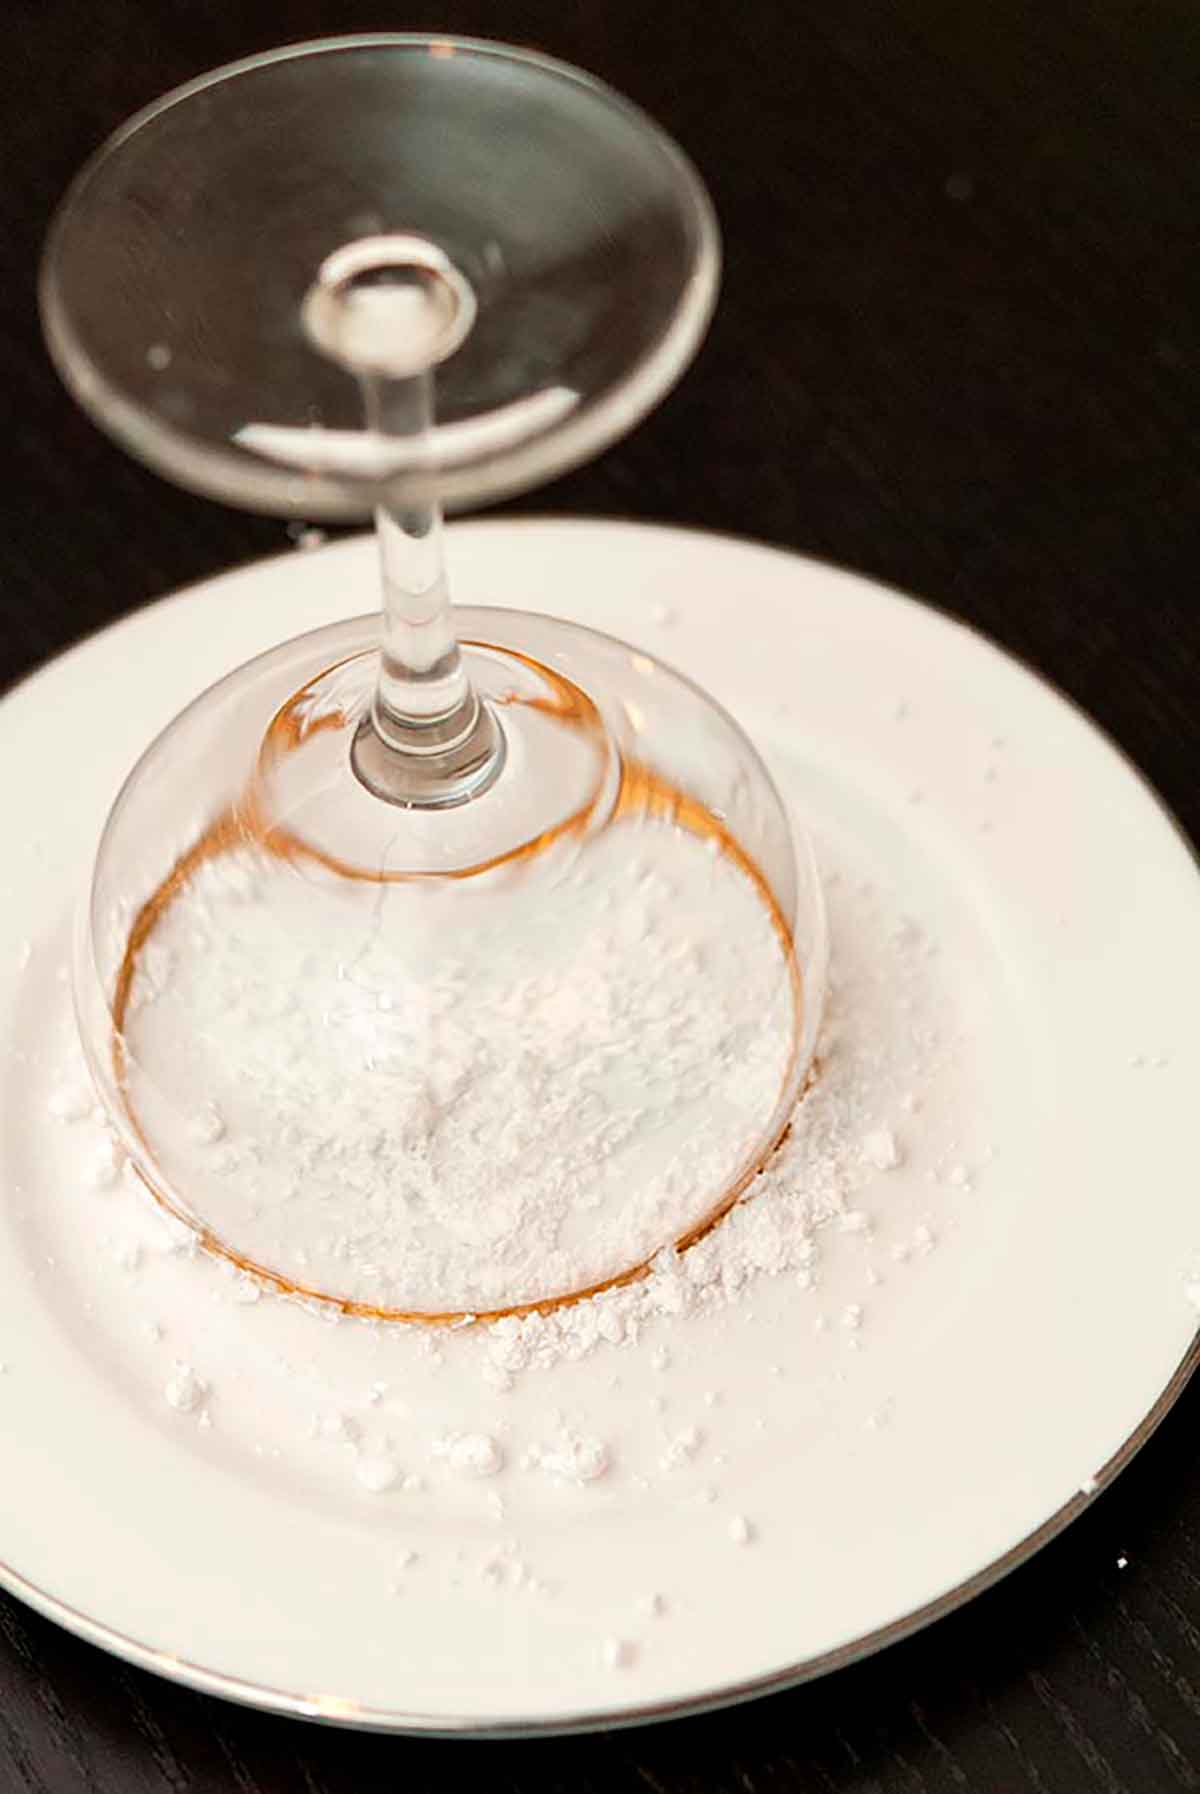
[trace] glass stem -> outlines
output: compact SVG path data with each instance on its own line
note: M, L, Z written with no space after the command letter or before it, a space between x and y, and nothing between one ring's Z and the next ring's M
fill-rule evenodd
M401 495L376 507L375 521L381 568L383 604L383 633L379 677L373 703L373 720L384 740L402 752L435 752L470 729L478 709L453 630L444 561L441 512L432 470L408 476ZM432 376L426 371L403 379L370 378L362 381L368 426L374 433L408 439L415 449L428 448L432 421Z
M431 458L398 481L396 493L375 507L375 521L382 579L383 633L378 680L370 711L356 737L353 764L360 778L376 795L413 807L438 808L462 803L490 785L503 759L503 740L494 715L479 700L469 680L454 630L443 553L442 516ZM427 371L401 377L361 376L367 425L374 433L410 443L416 460L431 447L433 375Z

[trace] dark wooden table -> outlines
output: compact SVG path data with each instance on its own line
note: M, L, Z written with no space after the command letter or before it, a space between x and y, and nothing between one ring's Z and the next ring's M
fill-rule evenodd
M7 421L1 446L0 682L15 679L78 637L174 586L284 546L284 526L188 498L134 465L97 434L61 392L41 349L32 293L39 243L56 198L85 154L134 108L206 68L284 40L381 26L505 36L589 65L659 116L704 169L723 220L728 255L724 303L707 348L681 388L635 436L524 508L665 519L747 534L844 562L937 601L986 629L1061 684L1121 742L1196 835L1200 828L1197 577L1200 566L1200 17L1195 0L744 0L719 7L700 0L443 0L437 10L308 0L7 0L0 76L1 376ZM1129 1471L1067 1534L971 1607L878 1658L816 1685L723 1715L599 1739L480 1745L377 1739L323 1731L227 1707L126 1668L0 1597L0 1794L410 1791L474 1784L526 1794L723 1794L805 1790L1091 1794L1200 1788L1200 1484L1191 1429L1200 1423L1200 1389L1191 1390Z

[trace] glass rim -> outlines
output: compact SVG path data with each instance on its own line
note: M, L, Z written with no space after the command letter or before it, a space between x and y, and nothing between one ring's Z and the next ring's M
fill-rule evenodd
M447 51L526 67L577 86L623 116L665 160L695 241L694 263L663 334L612 387L536 433L499 451L439 460L439 496L449 511L498 501L557 477L595 456L632 429L674 387L702 342L715 306L721 271L721 240L715 210L702 179L686 152L641 107L592 74L545 53L490 40L449 34L380 32L329 36L282 46L222 65L168 91L133 114L98 146L75 176L54 211L37 274L39 310L48 351L65 386L95 424L137 459L184 488L246 510L329 521L355 520L369 514L377 494L369 483L272 466L161 420L105 376L78 338L58 278L60 247L77 205L114 151L163 113L220 83L283 62L353 50Z

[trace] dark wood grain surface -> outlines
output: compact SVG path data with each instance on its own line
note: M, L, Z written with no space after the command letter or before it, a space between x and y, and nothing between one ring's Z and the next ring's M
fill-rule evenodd
M6 418L1 444L0 683L18 677L75 639L174 586L285 546L284 526L188 498L126 460L87 424L57 385L40 345L32 291L39 244L55 200L84 155L135 107L210 66L279 42L353 28L435 29L507 37L582 62L639 100L686 145L712 184L729 258L723 304L709 343L685 384L634 437L521 508L664 519L747 534L840 561L926 596L982 626L1066 688L1118 739L1195 834L1200 830L1200 632L1196 604L1200 518L1200 13L1194 0L741 0L526 0L358 5L296 0L6 0L0 73L0 371ZM360 1793L476 1786L485 1794L777 1794L798 1789L887 1794L1142 1794L1200 1787L1200 1389L1191 1390L1129 1471L1053 1546L967 1609L878 1658L816 1685L722 1715L598 1739L473 1746L340 1735L227 1707L126 1668L0 1597L0 1794Z

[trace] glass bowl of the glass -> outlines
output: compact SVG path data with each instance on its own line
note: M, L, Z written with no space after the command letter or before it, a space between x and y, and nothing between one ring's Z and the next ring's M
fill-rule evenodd
M332 715L369 706L377 656L373 618L332 626L271 651L208 691L164 732L130 775L105 829L78 937L76 987L81 1033L93 1075L133 1164L153 1196L217 1255L269 1288L366 1316L432 1322L549 1308L639 1275L659 1251L687 1250L744 1195L785 1129L810 1068L824 987L826 930L817 875L756 752L729 716L669 666L598 633L512 610L462 610L459 627L495 670L488 696L503 719L522 709L537 722L542 763L556 770L552 801L493 863L438 872L432 844L425 871L357 859L337 780L332 814L320 800ZM439 815L420 819L435 844ZM475 802L503 803L500 785Z
M371 480L397 453L363 437L360 391L307 329L303 309L317 271L345 245L402 235L436 245L473 295L473 328L438 374L436 448L440 501L458 507L535 485L593 454L629 429L673 384L703 335L716 296L720 239L703 185L681 150L639 109L587 74L546 57L493 43L383 35L306 43L226 67L168 95L132 119L84 166L55 218L42 266L41 297L48 344L65 381L90 415L133 453L182 485L251 509L325 519L369 514Z

